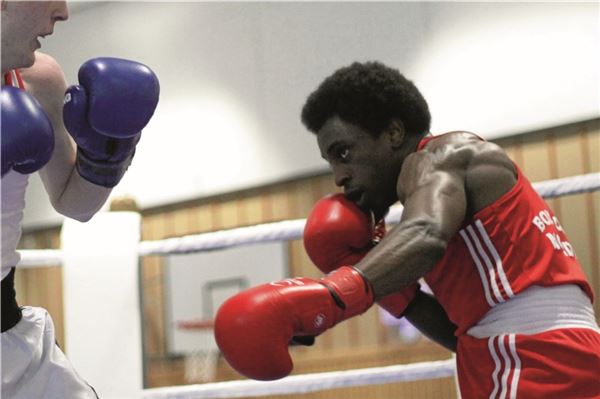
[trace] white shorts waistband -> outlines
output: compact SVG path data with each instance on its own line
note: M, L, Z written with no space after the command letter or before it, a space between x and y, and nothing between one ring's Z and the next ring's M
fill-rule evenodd
M570 284L550 287L533 286L526 289L509 300L494 307L474 326L468 330L467 334L477 338L484 338L502 334L523 334L530 335L561 328L587 328L595 330L600 333L600 329L596 322L593 308L589 297L583 292L579 286Z

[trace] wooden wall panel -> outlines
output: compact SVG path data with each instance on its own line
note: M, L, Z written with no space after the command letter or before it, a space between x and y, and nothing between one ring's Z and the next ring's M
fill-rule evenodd
M584 266L592 282L592 286L595 290L596 300L594 305L597 318L600 322L600 192L595 192L581 195L585 198L585 203L586 215L584 216L585 224L585 230L587 233L587 241L589 244L589 250L590 264ZM600 172L600 123L596 122L595 124L581 125L578 133L580 140L583 168L584 173ZM573 245L579 245L579 241L574 241Z
M143 303L144 347L146 355L151 356L161 356L166 354L166 332L164 322L165 310L164 273L164 258L157 256L149 256L143 258L142 267L142 277L144 294Z
M263 213L263 202L261 196L249 197L246 201L241 201L240 205L243 210L243 217L241 220L243 226L249 225L253 225L261 223L266 220Z

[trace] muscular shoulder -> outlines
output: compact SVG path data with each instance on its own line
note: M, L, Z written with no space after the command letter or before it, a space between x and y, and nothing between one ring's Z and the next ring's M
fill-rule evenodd
M66 90L66 82L62 69L56 60L47 54L36 52L35 54L36 58L33 66L21 70L21 74L24 80L27 90L38 99L48 114L49 113L61 112L63 97Z
M449 171L454 170L458 171L462 170L466 170L469 164L478 151L478 147L484 142L476 136L472 134L464 132L452 132L438 137L428 142L424 148L407 156L403 164L400 177L405 183L418 178L425 178L431 173L437 171L445 170Z
M463 167L467 169L480 164L492 165L496 165L514 170L512 163L502 148L495 144L484 140L472 133L460 131L441 135L432 140L421 150L410 155L407 160L411 159L415 163L419 163L423 162L437 168L459 168Z
M450 175L463 181L469 207L474 211L490 204L513 187L516 182L516 173L514 165L502 148L493 143L485 141L472 133L464 132L452 132L440 136L429 142L423 149L412 154L406 158L401 171L399 183L399 194L401 187L409 188L415 185L419 185L441 174Z

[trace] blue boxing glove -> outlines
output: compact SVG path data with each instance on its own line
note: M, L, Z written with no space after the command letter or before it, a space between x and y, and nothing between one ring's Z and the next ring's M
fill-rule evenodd
M79 70L78 77L80 85L70 86L66 92L63 113L63 119L66 127L78 146L76 165L79 174L87 180L97 185L112 188L118 184L131 162L143 128L147 125L157 106L159 95L159 83L155 74L145 65L132 61L114 58L95 58L84 63Z
M1 173L2 177L12 169L22 174L30 174L40 169L50 160L54 147L54 133L52 124L39 102L24 90L10 86L3 86L1 90Z

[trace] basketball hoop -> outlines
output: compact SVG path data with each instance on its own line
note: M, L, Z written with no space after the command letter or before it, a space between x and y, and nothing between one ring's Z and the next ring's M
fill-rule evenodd
M204 383L214 381L216 376L216 369L220 353L215 341L213 332L214 324L214 320L189 319L191 320L181 320L176 323L177 328L182 331L196 336L198 344L193 350L185 354L184 369L184 378L186 383Z

